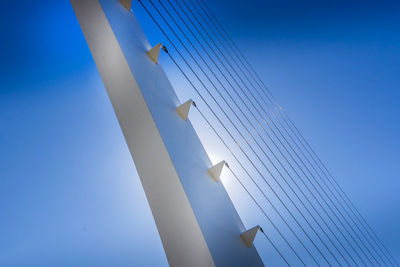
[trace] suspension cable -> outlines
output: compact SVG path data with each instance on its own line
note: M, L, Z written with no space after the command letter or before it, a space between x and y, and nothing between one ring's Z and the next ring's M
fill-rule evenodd
M190 56L195 62L198 67L207 78L209 82L213 85L215 89L217 89L215 85L201 67L194 58L185 45L180 39L158 9L151 0L149 0L153 7L157 12L173 33L181 44L185 49ZM263 165L269 172L268 168L261 159L243 135L238 129L215 99L211 93L210 95L223 113L243 139L252 150ZM304 219L308 222L310 226L330 253L332 254L336 261L338 261L336 257L327 246L313 227L302 213L295 203L287 193L276 179L277 178L273 177L285 194L291 201L295 207L301 214ZM271 164L273 164L275 169L279 172L283 179L285 179L283 175L281 174L267 154L263 151L261 147L249 130L248 132L252 137L252 138L263 152L263 154L267 157ZM325 256L320 249L314 242L305 230L304 232L313 244L314 246L324 259L329 263ZM285 180L287 184L296 195L299 199L302 202L302 201L287 181ZM235 114L235 116L246 129L246 127L240 118ZM203 85L210 94L207 88L204 84L195 73L194 73L199 80ZM226 103L226 99L217 91ZM304 207L308 210L307 206L302 203ZM208 64L204 60L203 58L203 63ZM234 112L230 106L228 107Z
M369 240L361 230L358 226L358 225L343 206L341 202L337 199L336 195L332 192L330 188L321 177L320 177L323 182L334 197L335 199L346 213L354 224L358 230L362 235L364 238L379 257L382 261L384 261L383 260L380 255L376 250ZM385 257L388 258L377 243L376 241L371 235L365 228L365 226L361 223L359 218L356 215L347 202L350 202L354 209L358 212L358 211L354 206L349 199L347 199L348 201L344 200L343 197L332 184L329 178L328 180L332 186L343 201L351 212L353 213L353 215L360 223L374 242ZM320 176L318 172L315 170L314 165L312 165L308 159L304 154L302 150L298 147L297 142L294 141L292 136L288 133L286 129L282 124L279 118L280 117L275 116L274 112L271 110L274 116L278 121L281 126L284 130L289 136L296 146L300 151L314 170L318 175L319 176ZM290 126L286 121L286 119L282 116L281 111L286 112L278 105L277 111L278 109L278 111L285 121L285 122L289 127L290 130L294 133L296 137L300 142L303 147L304 145L296 134ZM305 148L305 149L319 169L323 172L325 176L326 176L325 172L324 172L316 161L315 162L314 156L311 155L309 151ZM245 76L248 81L249 81L248 77L244 73L240 66L238 65L236 61L234 61L241 71ZM253 77L257 84L259 84L257 80L254 77L250 71L250 75ZM246 66L239 57L238 58L242 63L247 70L248 70ZM205 10L204 13L208 16L209 16ZM361 219L363 219L365 224L367 224L364 218ZM228 49L227 49L228 53L232 58ZM265 89L268 90L268 88L264 85ZM337 185L340 189L341 190L340 186L337 183ZM214 16L210 10L208 11ZM218 27L214 27L219 31ZM212 22L213 23L212 19L208 20ZM226 38L221 34L224 39ZM207 10L209 8L204 4L206 6ZM216 39L219 39L218 35ZM276 103L272 103L275 105L276 107ZM342 194L346 194L343 191ZM346 195L345 195L346 198L349 198ZM199 6L203 9L204 11L203 7ZM223 28L221 25L219 27ZM234 44L232 40L230 41ZM262 80L258 77L261 81L262 83ZM334 180L333 176L331 178ZM362 217L360 213L359 215L361 217ZM370 230L373 232L372 228ZM227 43L230 45L228 41ZM300 133L300 132L298 134L302 135ZM258 90L257 93L259 94ZM300 136L303 138L305 137ZM313 153L315 154L314 150ZM319 163L323 164L322 162ZM230 39L229 35L228 36ZM220 40L219 41L222 43ZM390 260L389 261L391 264Z
M180 5L178 1L175 0L176 3L182 10L191 22L196 29L205 41L209 47L210 47L207 41L191 20L190 18L183 9ZM185 22L181 17L178 12L174 9L175 11L184 23L186 26L192 33L195 36L195 35L190 29ZM330 240L334 246L345 260L348 263L347 261L342 254L337 248L335 244ZM203 28L203 29L206 33L210 39L221 53L222 53L219 49L215 44L211 38L208 34ZM219 57L215 53L213 50L211 50L218 59ZM346 251L349 255L351 258L351 256L347 251L342 244L341 245ZM341 243L340 240L337 239L337 236L336 238L339 243ZM199 43L201 44L199 40L195 37ZM189 8L188 10L193 14ZM232 65L228 63L233 69ZM235 70L236 75L238 75L236 71ZM186 4L184 1L183 3L186 5ZM223 64L220 59L219 59L222 64ZM222 54L224 57L226 59L224 55ZM230 76L234 79L232 76L232 75ZM242 79L242 83L244 83ZM195 19L197 20L196 16ZM201 24L200 26L203 27ZM168 0L167 0L168 2L170 1ZM205 49L204 46L203 49ZM289 162L288 162L289 164L291 163ZM173 7L171 4L170 5ZM298 164L297 165L299 168ZM225 68L226 70L226 67ZM303 173L304 175L304 172Z
M239 77L240 81L244 84L246 88L263 110L264 112L278 131L280 135L284 138L286 142L299 159L304 167L308 170L307 171L318 185L324 192L335 208L350 227L355 234L358 239L367 250L371 254L375 261L379 264L376 259L372 254L368 247L366 246L358 235L358 234L347 220L343 215L336 205L329 196L319 183L300 157L279 129L275 124L263 107L254 96L246 84L241 78L234 68L229 62L225 56L195 16L191 10L187 6L185 2L183 2L188 9L203 29L203 30L214 44L218 50L236 74L235 77ZM325 199L315 187L315 185L310 181L302 168L293 157L271 127L269 126L267 122L263 119L264 124L267 125L282 146L289 155L296 165L301 171L306 178L316 191L321 198L338 220L340 223L340 221L336 213L332 209ZM224 66L225 69L229 72L224 64L215 52L210 46L207 41L202 34L197 28L195 24L191 21L190 17L186 14L186 15L198 32L207 45L213 53ZM277 147L275 142L272 139L272 141L287 162L296 173L299 177L299 175L284 155L283 155L281 150ZM242 91L243 93L243 90L238 83L232 74L229 73L232 78ZM341 252L339 251L334 243L332 243L342 256L344 258ZM201 44L197 38L194 33L192 33L197 41ZM351 234L347 230L343 224L342 225L350 236ZM357 242L358 249L362 250L362 249ZM179 2L175 0L176 4L180 6ZM256 110L258 114L262 117L258 110ZM187 25L183 19L181 18L185 25ZM310 190L307 185L305 185L309 191ZM354 242L356 242L352 236L351 236ZM180 7L185 14L186 12ZM251 102L246 95L245 95L247 99ZM340 245L346 250L342 244ZM313 195L314 200L316 195ZM179 13L176 14L181 17ZM190 31L192 30L187 26ZM176 8L171 5L174 9ZM204 51L206 49L203 47ZM338 240L339 244L341 242ZM217 68L222 72L218 67ZM319 204L321 207L322 208L321 204ZM366 256L363 250L364 255Z
M238 133L239 133L250 148L274 179L277 182L281 189L287 196L291 201L292 203L307 222L310 226L312 228L313 228L309 222L308 221L297 207L293 201L286 192L276 180L275 178L269 170L264 164L263 162L256 152L252 149L252 147L230 119L215 99L210 93L207 88L202 82L179 51L174 45L173 43L165 33L162 29L160 25L158 24L144 5L140 0L139 1L149 14L157 25L177 51L184 60L191 70L202 84L205 89L206 89L213 99L217 104L224 114L235 128ZM155 6L152 2L151 0L150 1L150 2L155 9L156 9L158 13L167 24L170 29L185 48L190 55L191 57L196 63L203 73L218 92L217 88L208 76L202 69L195 59L187 49L186 47L179 38L173 30L169 25L167 21L164 19L162 15ZM267 158L282 177L285 181L286 183L296 195L298 199L299 199L310 214L312 216L313 216L304 204L301 199L297 196L297 194L287 182L283 176L274 164L265 153L264 151L251 133L252 132L248 131L249 133ZM315 245L315 244L312 240L304 230L297 220L295 219L287 207L285 206L285 207L292 216L303 230L303 232L307 235L311 242ZM219 120L217 116L212 110L212 109L207 103L205 100L195 88L195 89L200 96L207 105L210 110L212 111L214 116ZM214 65L218 68L221 73L234 90L235 90L233 86L232 85L223 73L218 67L216 63L213 61ZM215 75L212 71L211 69L201 56L199 53L200 57L214 75L215 77L223 87L225 87L223 85ZM316 233L314 229L313 230L317 236L320 238L322 242L336 260L339 263L336 258L325 244L323 240L319 237L318 233ZM181 71L192 85L194 88L194 86L190 81L188 77L184 74L182 69L178 66L175 60L173 60L175 64L179 67ZM257 131L259 137L263 140L261 136L251 123L247 118L245 114L241 111L246 118L254 129L256 131ZM159 2L164 8L171 18L174 20L173 18L163 4L159 0ZM376 261L375 257L372 254L358 236L359 239L367 249L375 260ZM277 160L279 161L279 160L275 155L274 153L264 141L265 144L274 155ZM317 249L324 258L329 263L318 247L316 247ZM240 119L241 118L237 117L245 129L247 129L246 127ZM222 124L224 128L229 134L229 132L222 122L220 120L221 126ZM335 206L336 208L345 220L347 221L338 208ZM228 107L230 107L228 103L222 95L220 93L220 95L228 105ZM280 165L284 168L286 173L290 175L282 164L281 162ZM248 159L253 165L256 169L256 167L252 162L248 156L246 155ZM332 243L342 256L344 258L340 251L335 246L331 240ZM193 45L190 40L187 36L185 36L191 44L193 47ZM265 179L261 173L257 170L260 174L264 180L266 180ZM238 85L240 88L240 86L235 79L231 76L235 81ZM238 107L240 110L240 108L236 103L234 99L232 99ZM230 137L236 142L235 138L232 136ZM332 202L334 204L325 191L324 190L325 193ZM330 207L326 202L324 199L326 206ZM240 79L243 84L247 87L245 83ZM307 248L302 244L307 251L309 252ZM244 101L242 99L242 101L246 106L248 108ZM245 153L241 147L240 148L245 155ZM280 200L284 206L285 205L281 199ZM359 247L361 251L365 254L363 250ZM168 0L169 4L173 7L170 2L169 0ZM300 191L304 194L299 187L298 187ZM191 29L185 24L189 30ZM202 45L202 47L206 52L206 50ZM301 161L301 159L297 154L297 156ZM302 164L308 169L304 163ZM319 193L315 187L313 188ZM297 173L293 167L292 168L297 174ZM184 35L185 35L183 31L180 29ZM274 143L278 150L279 150L275 143ZM308 170L312 176L313 176L311 172ZM322 206L320 207L326 212L323 208ZM177 25L179 29L178 24L174 21ZM307 177L303 171L302 171L305 176ZM352 237L349 232L347 233ZM287 141L289 145L290 147L290 143ZM299 258L303 263L304 265L304 262ZM227 93L229 95L225 88L224 88ZM267 132L266 132L269 137L271 138L268 134ZM184 21L182 18L180 20ZM194 50L198 53L196 49ZM171 57L169 53L167 54ZM229 74L231 73L227 70ZM240 99L240 95L238 94L238 95ZM274 137L278 138L276 135ZM238 143L236 145L240 146ZM296 153L293 149L292 147L292 150ZM299 164L297 166L300 168ZM310 203L311 205L311 202L307 199ZM339 220L337 216L335 217ZM351 225L347 222L350 226L351 228ZM291 245L287 242L289 246ZM346 252L350 255L347 251L346 249ZM255 115L252 112L253 116ZM278 131L280 130L277 127ZM346 231L348 230L345 227ZM295 254L297 253L294 250ZM179 13L177 13L180 17ZM192 33L194 36L196 35ZM231 108L232 112L235 112L232 110ZM264 130L265 132L265 128L263 128ZM286 149L287 153L290 153L287 151ZM321 187L320 185L321 189L324 189ZM311 253L309 253L312 257ZM197 41L201 44L198 40ZM249 111L251 112L250 108ZM282 142L281 145L283 146ZM317 174L319 175L318 171ZM321 194L320 197L322 198ZM331 211L333 212L332 208ZM342 226L344 227L343 223ZM367 259L369 260L368 256ZM371 260L370 263L372 264ZM209 56L208 52L207 53ZM283 154L282 155L285 157ZM297 165L297 160L296 163ZM317 200L315 197L314 198ZM321 229L324 231L322 228ZM353 230L355 233L354 229ZM302 243L300 240L299 241Z
M203 97L198 90L190 80L186 74L170 53L167 53L171 59L175 64L181 71L182 73L192 86L216 118L219 120L218 116L215 113L212 109L207 103L207 102ZM174 44L158 23L153 16L142 2L141 0L139 0L139 1L143 7L165 36L171 44L180 55L183 60L186 61L182 54L179 51L175 46ZM285 238L282 233L281 237L300 261L305 265L303 260L302 259L290 244L286 238ZM270 188L279 199L279 196L269 184L268 184ZM191 68L189 64L187 62L186 64ZM192 72L196 74L192 68ZM281 199L282 204L285 205L282 201ZM286 208L289 212L291 211ZM260 175L262 175L261 172Z
M189 43L194 47L190 40L185 34L179 26L180 25L177 25L184 35L187 40L188 38ZM342 223L342 225L353 240L355 242L356 242L353 237L344 225ZM358 247L363 253L367 258L370 261L366 254L365 253L360 246L356 243ZM198 52L198 55L202 58L203 62L207 65L211 72L211 69ZM334 213L332 209L325 200L326 199L323 199L326 205L330 208L331 212L333 212ZM175 23L177 23L176 22L168 11L169 10L165 10ZM292 169L296 172L296 174L300 177L296 171L294 169L292 165L291 164ZM245 114L243 113L244 117L245 116L249 123L251 123L247 118ZM224 87L222 83L220 82L216 76L215 76L222 86ZM253 140L259 145L255 139L253 135ZM339 221L340 223L340 221L336 214L334 214ZM279 162L281 166L284 168L286 168L280 163L282 162ZM165 6L160 2L160 3L165 9ZM176 33L174 33L177 38L179 38ZM236 105L237 105L234 99L232 99ZM268 147L271 152L274 153L269 147ZM290 164L290 162L285 158L288 163ZM236 117L240 120L238 121L241 121L239 117ZM255 131L256 130L257 131L258 130L253 127ZM265 142L263 143L267 146L268 146ZM312 203L307 199L310 203L312 206ZM285 170L288 175L290 174ZM274 155L277 159L279 161L279 159ZM166 23L167 23L165 19L163 18ZM171 27L169 28L173 31ZM245 125L241 122L243 126ZM159 11L160 16L162 16L160 13ZM274 142L275 146L277 145ZM180 41L182 44L182 45L184 44ZM316 189L314 185L315 191ZM240 109L239 105L238 108ZM307 198L304 194L303 195ZM331 254L335 257L332 253ZM238 95L239 97L241 96L239 95ZM251 134L250 131L249 134ZM317 193L319 193L318 190ZM320 197L322 197L321 194ZM350 243L349 243L350 245L352 244ZM233 87L232 84L231 86ZM261 137L260 134L259 136ZM260 145L259 147L261 148ZM277 148L279 149L278 146ZM281 150L280 152L282 153ZM271 163L273 164L272 161ZM310 192L312 193L311 190ZM324 211L326 212L325 209ZM328 213L327 215L329 216ZM330 219L332 220L331 217ZM339 228L338 230L340 231ZM197 53L197 50L196 51ZM211 80L210 81L211 83ZM222 98L222 95L221 96ZM224 100L225 102L225 99ZM254 114L253 115L254 117ZM255 118L256 120L256 117ZM311 184L311 181L310 182ZM315 196L314 197L315 199ZM340 251L339 252L340 254ZM362 261L362 258L361 259ZM372 262L371 263L372 265Z

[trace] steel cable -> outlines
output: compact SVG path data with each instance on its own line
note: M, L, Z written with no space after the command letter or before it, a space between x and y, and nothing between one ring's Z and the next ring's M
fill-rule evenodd
M174 44L171 42L171 40L169 40L171 42L171 44ZM181 54L182 58L184 57ZM238 129L236 129L240 133ZM204 83L203 85L205 87ZM259 159L261 161L260 157ZM189 65L187 62L186 63ZM194 70L192 69L192 71ZM255 151L253 151L255 153ZM283 190L283 188L281 188ZM143 2L142 5L143 5ZM206 75L205 73L204 74ZM199 80L201 81L200 79ZM211 80L210 80L211 83ZM243 124L244 127L244 124ZM243 136L242 137L244 138ZM153 19L154 20L154 18ZM216 115L214 114L216 116ZM250 146L250 145L248 144ZM149 12L148 13L149 13ZM149 14L150 15L150 14ZM161 14L160 15L161 15ZM156 22L156 21L155 21ZM160 26L159 26L160 27ZM160 29L161 29L161 28ZM193 58L194 59L194 58ZM181 70L182 71L182 70ZM210 108L211 109L211 108ZM251 134L251 133L250 133ZM253 137L254 138L254 137ZM261 148L261 147L260 147ZM271 152L272 152L272 151ZM272 163L272 162L271 162ZM266 167L266 166L265 167ZM276 167L275 167L276 168ZM260 173L261 174L261 173ZM293 189L292 189L293 190ZM294 192L294 191L293 191ZM304 205L304 204L303 205ZM299 212L300 212L300 211Z
M355 207L348 197L343 191L338 184L337 185L342 192L343 193L339 193L335 186L332 183L328 177L327 177L329 182L339 196L353 215L359 222L361 224L365 231L370 237L377 246L378 248L387 259L392 264L388 257L387 256L382 250L375 239L371 236L370 231L374 234L376 239L379 239L373 231L371 228L369 232L365 227L364 225L365 223L370 229L370 227L365 220ZM279 108L277 108L278 112L282 118L285 122L285 123L302 145L316 165L322 172L326 177L326 174L315 160L314 156L309 152L307 148L305 148L303 143L299 138L292 128L287 122L285 118L282 114L282 111L286 113L278 104L272 102L272 103ZM333 193L328 185L326 185L325 181L321 179L327 187L328 189L342 208L346 213L352 221L358 230L363 236L364 238L369 244L382 261L384 261L383 260L380 255L376 250L374 246L371 244L369 240L354 221L354 220L343 206L341 202L337 199L336 195ZM275 118L277 118L279 123L283 128L300 151L314 170L319 176L319 174L315 169L313 164L311 164L307 156L306 158L302 150L298 147L297 142L294 141L292 135L289 134L279 119L279 117L275 116L274 112L272 111L273 114ZM239 60L249 72L252 77L261 88L256 78L254 78L253 74L250 72L239 56L237 56ZM350 202L354 209L359 213L358 216L357 216L349 205L348 202ZM380 240L378 240L384 248L388 254L392 257L385 247L383 245ZM244 73L243 71L237 63L235 60L235 63L240 69L242 73ZM330 174L329 174L336 184L337 183L334 179L332 175ZM343 198L342 194L344 194L347 199L347 201ZM364 222L364 224L361 222L359 218L360 216ZM319 163L327 170L326 167L324 166L322 162ZM245 58L244 58L249 66L250 66L251 69L251 65L249 64ZM297 133L304 139L300 132ZM249 81L249 78L244 74L247 80ZM315 157L318 157L315 153L316 152L312 151L315 155ZM264 83L265 90L268 90ZM204 13L208 16L209 16L206 12L205 10ZM210 10L208 11L214 16ZM220 33L224 39L226 38ZM241 54L240 49L239 51L237 47L236 48ZM258 78L262 83L262 81L258 76ZM203 5L205 5L207 9L209 9L205 4ZM212 19L208 20L212 22ZM217 30L219 31L219 30L216 25ZM230 38L228 34L226 32L226 34ZM227 40L228 45L230 45L228 41ZM221 24L220 26L222 28L223 28ZM232 40L230 41L234 44ZM295 125L291 122L293 124L293 128ZM230 53L228 49L228 53ZM257 93L259 94L258 90ZM269 99L268 95L267 98ZM311 146L310 149L312 150ZM255 72L254 69L253 72ZM319 157L318 159L320 161ZM393 257L392 260L394 260Z
M194 85L176 61L170 54L171 53L167 53L171 59L180 70L185 77L196 91L203 101L208 107L216 118L219 120L219 118L218 117L207 103L207 102L202 96ZM184 60L185 62L185 59L182 54L180 54L179 50L175 47L173 43L165 33L163 29L160 27L158 23L152 15L147 8L142 2L141 0L138 0L149 15L166 37L171 44ZM305 267L305 264L301 257L298 254L290 244L288 241L278 229L277 227L275 228L285 242L293 252L296 256L303 264ZM271 222L269 218L268 216L267 219ZM192 68L192 72L194 72ZM189 66L191 65L186 64ZM279 197L276 193L275 194ZM271 190L273 190L272 187Z
M187 40L188 38L189 43L194 47L194 46L189 39L180 28L179 25L177 25L184 35ZM342 223L342 225L345 229L349 235L350 235L354 242L356 242L344 225ZM369 261L369 259L365 253L360 246L356 243L359 248L362 252L367 258ZM167 9L166 11L170 17L171 17L174 22L175 24L176 22L168 11ZM204 59L202 59L203 61L211 71L212 71L210 67L207 64ZM334 214L339 221L340 223L340 221L336 214ZM166 7L160 2L164 9ZM333 211L329 205L328 207L330 208L331 212L333 212ZM179 38L176 33L174 33L177 38ZM279 162L281 166L284 168L285 168L280 162ZM322 199L325 201L326 205L328 205L325 200L326 199ZM290 164L290 162L285 158L288 163ZM273 153L271 149L269 147L269 150ZM311 205L313 204L307 199ZM337 229L340 231L340 229L339 229L336 224ZM331 253L335 258L337 261L337 258ZM255 131L256 130L257 131L258 130L253 127ZM292 165L291 166L294 171L295 171ZM222 86L224 85L219 81ZM286 172L289 176L289 174L286 170ZM349 241L349 243L351 247L351 243ZM247 118L246 118L249 122L250 123L251 123ZM163 20L167 23L165 19ZM173 31L171 27L169 28ZM200 57L202 56L198 53ZM217 80L219 79L215 76ZM265 143L264 141L265 145L269 146ZM239 109L241 108L238 105ZM277 145L274 142L275 146ZM163 16L160 14L159 12L160 16ZM184 44L180 41L182 44L182 45ZM235 102L233 98L232 100ZM280 150L281 154L284 154L281 152ZM299 199L301 201L299 197L297 196ZM330 219L333 221L331 217ZM243 122L242 125L244 126ZM307 198L304 194L303 195ZM326 245L325 246L329 249ZM361 256L360 259L362 260ZM244 112L243 115L245 115ZM239 118L238 118L239 120L241 119ZM316 197L314 196L313 196L314 198ZM203 73L205 74L204 71ZM231 84L230 85L233 87ZM223 88L225 89L224 86ZM251 134L250 131L249 133ZM261 137L260 134L259 136ZM254 140L256 141L255 138ZM260 145L259 147L261 148ZM277 148L279 149L278 146ZM277 158L275 155L274 156ZM273 164L272 161L271 163ZM298 173L297 174L299 177ZM311 190L310 192L312 193ZM318 190L317 192L319 193ZM329 216L328 213L327 215ZM323 242L322 239L321 241ZM279 161L279 159L277 160ZM210 81L211 83L211 80ZM253 115L254 117L254 114ZM259 135L259 132L258 133ZM254 136L253 137L254 139ZM328 237L329 239L329 236ZM340 251L339 252L340 254ZM372 262L371 263L372 265Z
M177 34L174 32L172 28L155 5L154 5L152 1L150 0L150 3L172 32L190 56L195 62L198 67L201 71L207 78L212 85L217 89L215 85L201 67L194 58L185 45L179 38ZM227 118L252 150L263 165L267 169L267 167L242 134L238 129L233 123L225 112L212 95L210 94L213 99L218 106ZM327 249L332 255L336 261L338 261L336 257L330 250L306 218L301 212L297 206L288 194L284 191L285 195L289 198L295 207L301 214L303 218L307 221L309 225L313 230L315 234L319 237L321 241ZM302 228L306 235L314 245L314 246L321 255L327 262L329 265L329 262L323 254L319 247L317 246L305 230ZM260 149L262 149L257 141L252 134L248 130L248 132L252 137L255 142L256 142ZM243 126L245 127L241 119L234 114ZM271 160L265 152L263 152L270 162L273 164ZM284 190L278 181L274 178L282 190ZM203 83L200 78L199 80L203 85L209 93L210 93ZM296 195L299 199L301 202L301 200L292 188L291 189ZM224 101L227 103L225 98L220 94ZM291 187L289 183L285 180L288 186ZM275 165L274 165L275 169L279 172ZM303 202L302 205L307 209ZM233 112L233 111L229 105L228 106ZM204 60L202 61L207 64ZM284 178L282 174L280 175Z
M207 43L207 42L204 38L201 33L190 19L190 18L186 13L186 15L196 29L205 41ZM348 264L349 264L340 251L341 250L338 250L335 244L330 240L334 246L345 260ZM335 237L336 239L346 251L351 258L351 256L347 251L345 247L341 244L340 239L339 241L335 235ZM176 3L179 7L180 5L181 10L185 13L185 12L178 2L175 0ZM210 48L210 49L217 57L218 59L218 55L216 55L214 51L213 51L209 45L210 44L207 44ZM212 42L213 41L209 35L208 36ZM218 47L216 48L222 53L219 49ZM238 75L236 71L234 73ZM299 168L301 167L297 164L297 165ZM274 132L275 136L276 138L276 134ZM186 5L184 1L183 3ZM188 9L191 13L190 9ZM232 75L230 76L234 79L232 76ZM242 79L241 81L244 83ZM178 11L177 14L179 15ZM194 35L193 31L192 34ZM183 20L182 17L181 20ZM196 20L198 19L196 18L195 18ZM201 27L203 26L201 25L200 25ZM186 24L185 21L184 23ZM221 63L223 64L222 61ZM230 66L233 68L231 65ZM247 89L249 90L248 87ZM271 128L270 129L273 131ZM289 153L287 150L286 151ZM283 145L282 143L281 145ZM207 32L206 33L207 35ZM304 175L304 172L303 173ZM328 237L329 239L329 236Z
M217 49L222 55L236 74L252 96L257 102L271 121L280 134L285 140L286 142L294 152L308 172L313 178L318 185L324 192L325 194L333 204L335 208L339 212L342 217L349 225L352 229L358 239L367 250L371 254L375 261L379 264L375 257L372 254L368 247L364 243L348 222L341 212L337 207L329 196L323 189L311 172L284 136L280 131L268 114L263 108L262 106L254 96L246 84L240 77L233 67L226 58L212 39L204 29L200 22L198 22L208 36L211 41L213 42ZM271 127L264 121L264 122L273 133L285 150L290 156L292 160L294 160L297 166L313 187L325 203L338 220L340 223L340 220L325 199L319 192L315 187L315 186L308 178L304 171L290 153ZM210 48L210 49L222 64L224 64L215 53L211 48L207 41L201 33L190 19L187 14L186 15L191 22ZM182 18L181 19L187 27L192 33L197 41L201 44L195 35L190 29ZM335 244L330 240L334 246L345 260L348 263L346 259L343 256L341 252L337 248ZM287 159L286 157L285 159L291 167L296 173L298 177L299 175ZM344 225L342 224L343 227L352 238L354 242L356 242L349 231L346 229ZM229 74L242 91L243 92L242 88L240 86L233 76ZM357 245L362 252L367 258L367 256L361 247L357 244ZM187 8L192 14L197 21L198 21L191 11L187 6L185 2L183 2ZM282 155L285 157L275 143L274 144ZM351 258L351 255L347 251L342 244L341 245L346 251ZM175 0L175 3L180 6L179 2ZM257 112L262 118L262 115L257 111ZM185 13L181 6L180 9ZM223 67L229 72L225 66ZM223 72L217 67L220 72ZM246 97L251 103L251 100ZM305 185L309 191L310 190L306 185ZM336 238L339 243L342 243ZM177 11L176 13L181 17ZM209 56L214 63L215 63L210 56ZM176 8L171 5L174 9ZM202 46L204 50L206 49ZM316 199L314 195L312 196Z

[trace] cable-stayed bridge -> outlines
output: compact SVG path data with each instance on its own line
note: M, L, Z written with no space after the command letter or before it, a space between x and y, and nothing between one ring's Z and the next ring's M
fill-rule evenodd
M210 9L203 0L139 0L135 5L147 14L163 42L151 47L135 16L131 1L107 0L90 1L70 0L73 6L114 108L143 185L170 265L177 266L259 266L272 264L262 260L252 242L258 233L264 238L271 253L278 256L279 261L273 264L295 266L397 266L397 263L301 133ZM220 181L220 174L225 167L253 203L252 209L264 217L257 225L245 226ZM189 120L191 110L197 112L209 132L223 147L230 159L221 159L213 165ZM180 102L158 61L160 53L164 53L185 81L193 95L191 99Z

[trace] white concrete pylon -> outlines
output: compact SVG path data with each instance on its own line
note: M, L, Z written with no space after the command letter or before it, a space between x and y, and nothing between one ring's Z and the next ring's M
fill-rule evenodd
M209 169L208 170L209 173L213 179L217 182L221 179L220 178L222 171L223 167L227 164L226 163L225 161L222 161L220 162Z
M151 60L156 64L158 63L158 62L160 51L161 46L162 46L160 42L159 44L158 44L149 50L147 53Z
M207 171L212 164L196 132L190 124L182 122L174 110L180 102L161 65L155 65L146 53L149 49L148 41L133 11L127 11L122 5L120 0L70 0L106 89L133 160L142 185L169 264L171 266L209 267L222 266L249 266L260 267L264 265L255 247L247 248L238 236L245 228L238 213L222 183L210 182L210 175ZM164 52L169 53L162 45Z
M258 225L244 232L240 235L241 237L241 238L246 245L246 246L250 248L252 246L257 233L260 229L261 232L261 227Z
M130 11L132 6L132 0L120 0L123 5L126 9Z
M178 107L176 109L179 115L182 119L186 121L188 117L191 105L193 104L195 107L195 105L192 99L190 99Z

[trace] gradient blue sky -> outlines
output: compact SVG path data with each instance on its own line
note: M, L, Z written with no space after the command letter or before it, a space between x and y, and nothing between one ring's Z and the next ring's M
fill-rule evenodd
M168 264L133 163L103 85L72 9L68 1L25 1L21 2L1 1L0 6L0 225L0 266L127 266L134 262L137 266L160 266ZM317 152L396 258L400 262L400 184L399 177L400 125L399 121L400 81L400 4L393 1L224 1L207 1L215 12ZM136 4L134 8L152 43L156 43L162 36ZM238 187L226 182L227 188L239 210L254 210ZM174 84L179 85L181 78L165 57L161 60ZM244 222L255 223L259 216L241 212ZM266 260L269 253L265 251L265 241L258 238L257 247ZM177 87L178 94L184 100L190 93ZM199 133L203 139L208 136L205 131ZM220 152L210 151L210 157Z

